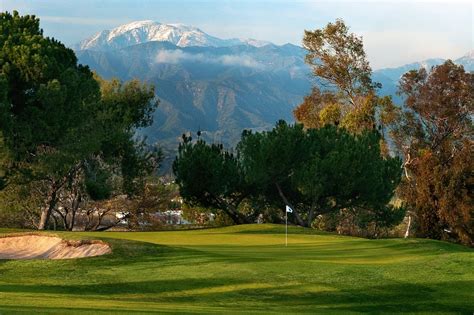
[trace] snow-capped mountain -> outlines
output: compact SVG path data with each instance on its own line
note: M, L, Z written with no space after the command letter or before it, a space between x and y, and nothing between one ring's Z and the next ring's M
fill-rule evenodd
M458 64L462 64L467 71L474 71L474 50L472 50L460 58L459 58L454 61Z
M201 47L225 47L245 44L257 47L261 47L270 44L269 42L252 39L222 39L209 35L198 28L181 24L164 24L148 20L143 21L137 21L119 26L111 30L104 30L74 46L75 50L97 50L104 51L122 48L138 44L154 41L166 41L180 47L200 46Z
M392 68L385 68L373 71L377 73L382 73L396 83L402 76L402 75L411 70L415 70L423 68L427 70L431 70L431 67L436 66L441 64L446 60L439 58L432 58L434 59L429 59L418 62L403 65L398 67Z
M388 68L380 69L373 72L377 73L381 73L392 80L396 82L400 79L402 75L411 70L416 70L424 67L428 71L434 66L440 65L447 60L439 58L434 58L408 64L399 67L393 68ZM474 71L474 50L467 53L463 56L452 61L456 64L462 65L466 71Z

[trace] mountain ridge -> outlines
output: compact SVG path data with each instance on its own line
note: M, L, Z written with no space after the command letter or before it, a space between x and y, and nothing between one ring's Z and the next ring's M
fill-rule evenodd
M154 125L139 131L139 135L146 136L150 143L157 143L168 152L170 160L175 154L181 134L201 130L203 140L221 143L228 147L233 147L238 141L243 129L262 130L270 129L278 119L294 121L292 111L312 89L311 70L304 61L306 52L304 48L292 44L276 45L268 42L264 45L252 45L240 40L219 45L186 45L178 35L173 42L162 40L148 40L157 38L151 32L140 33L140 25L157 24L152 21L141 22L118 30L110 37L116 40L114 46L106 43L100 46L108 37L111 31L103 31L92 37L96 42L91 49L76 49L76 54L80 63L85 64L106 79L116 77L122 80L128 80L136 78L156 86L156 95L161 102L154 115ZM396 67L373 70L373 79L384 86L378 93L384 95L391 95L397 104L402 104L403 100L397 93L399 79L405 72L423 67L428 69L445 61L440 58L433 58ZM461 64L469 71L473 71L473 52L469 52L453 62ZM120 34L134 37L120 40ZM131 30L139 30L135 33L126 33ZM185 29L182 24L173 24ZM198 28L188 27L194 32ZM169 166L171 161L164 162Z
M239 39L235 38L227 39L222 39L208 34L196 27L187 25L180 23L172 23L166 24L157 22L150 20L145 20L141 21L136 21L121 25L109 30L103 30L73 46L74 50L112 50L153 41L168 42L180 47L200 46L209 47L221 47L245 44L257 47L261 47L272 43L254 39Z

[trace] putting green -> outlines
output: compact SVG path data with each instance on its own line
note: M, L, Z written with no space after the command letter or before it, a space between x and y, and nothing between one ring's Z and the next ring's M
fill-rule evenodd
M438 241L415 239L370 240L316 232L295 227L289 229L289 245L285 247L284 226L264 224L236 226L216 229L168 232L133 232L57 233L66 238L99 238L111 244L114 254L99 257L56 261L46 260L0 261L0 314L19 312L64 313L192 313L355 313L361 312L462 313L471 314L474 310L474 251L470 248Z

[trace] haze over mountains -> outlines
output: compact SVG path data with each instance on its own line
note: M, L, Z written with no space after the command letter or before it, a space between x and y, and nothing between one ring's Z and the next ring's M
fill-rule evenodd
M252 40L220 39L204 33L197 28L176 24L166 25L148 21L127 24L109 31L103 31L75 46L79 61L88 65L105 78L118 77L124 80L139 78L155 85L157 95L162 102L155 114L155 121L153 126L143 131L151 142L158 141L162 144L176 146L180 135L184 132L202 130L204 139L222 142L228 145L235 144L243 129L268 129L279 119L292 120L292 110L311 89L311 81L308 69L304 63L304 50L300 47L290 44L279 46L266 42Z
M250 39L221 39L210 35L197 28L180 24L163 24L151 21L139 21L120 26L111 30L105 30L85 40L74 46L80 63L88 65L100 75L106 78L117 77L123 80L137 78L155 85L157 95L161 101L152 126L142 131L152 143L157 141L166 148L176 149L181 133L202 129L204 139L223 143L230 146L237 142L243 129L253 129L260 130L270 128L278 119L293 120L292 111L310 91L313 84L309 69L304 62L305 50L301 47L292 44L276 45L269 42ZM395 101L401 101L395 94L399 78L407 71L423 67L428 68L443 63L444 59L431 59L394 68L375 70L373 79L383 84L380 94L395 95ZM469 71L474 71L474 54L471 52L455 60Z

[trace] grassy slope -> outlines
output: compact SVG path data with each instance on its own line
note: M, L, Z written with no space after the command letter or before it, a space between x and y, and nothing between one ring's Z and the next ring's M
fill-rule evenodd
M0 314L16 311L63 312L67 309L95 314L102 312L167 312L198 313L229 312L299 313L332 312L337 313L360 312L471 313L474 309L474 251L462 246L427 240L372 240L313 233L297 228L290 228L289 247L284 247L284 227L273 225L248 225L220 229L172 232L116 233L60 233L69 238L97 237L111 242L114 251L112 255L86 259L55 261L36 260L26 261L0 261Z

